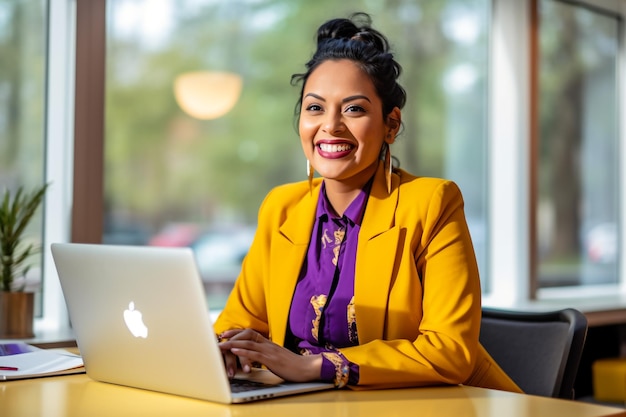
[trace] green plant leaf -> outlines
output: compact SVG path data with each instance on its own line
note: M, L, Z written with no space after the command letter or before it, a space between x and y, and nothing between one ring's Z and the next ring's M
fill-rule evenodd
M13 196L9 190L5 190L0 208L0 243L1 287L2 291L11 291L14 278L20 273L25 275L31 266L24 264L30 256L40 250L32 244L22 247L23 234L42 202L49 185L45 184L31 193L24 192L23 187L19 187Z

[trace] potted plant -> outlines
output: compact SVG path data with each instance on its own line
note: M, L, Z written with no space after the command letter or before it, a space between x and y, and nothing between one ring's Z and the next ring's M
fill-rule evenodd
M0 338L33 338L34 292L25 290L26 275L30 269L29 258L40 250L39 246L24 241L24 232L40 206L48 186L46 184L29 193L25 192L21 186L13 195L7 188L0 203ZM17 282L20 277L25 278L21 283Z

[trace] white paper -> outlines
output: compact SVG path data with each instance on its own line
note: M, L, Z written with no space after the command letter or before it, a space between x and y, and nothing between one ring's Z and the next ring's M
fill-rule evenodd
M62 374L66 371L72 370L83 367L83 360L80 356L64 350L48 350L42 349L36 351L4 356L0 356L0 367L8 367L17 368L17 370L0 370L0 380L15 379L27 377L48 376L46 375Z

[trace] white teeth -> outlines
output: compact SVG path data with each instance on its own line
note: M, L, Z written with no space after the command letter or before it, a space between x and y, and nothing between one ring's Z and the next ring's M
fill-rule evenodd
M322 151L329 152L342 152L350 150L352 146L348 144L333 144L321 143L319 146Z

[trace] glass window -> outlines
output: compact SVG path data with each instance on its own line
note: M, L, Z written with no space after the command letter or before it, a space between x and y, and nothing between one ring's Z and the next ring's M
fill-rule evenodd
M231 287L254 232L258 207L266 193L277 184L305 179L305 161L294 124L294 109L299 89L290 85L291 74L301 72L314 47L314 32L323 20L361 10L372 14L375 26L387 35L404 69L402 80L410 98L403 113L404 130L391 149L402 167L416 174L449 178L458 182L464 194L468 219L481 268L486 262L486 220L487 68L490 0L404 1L390 3L374 1L337 2L330 0L312 2L285 0L264 1L164 0L160 1L108 0L107 17L106 123L105 144L105 243L151 245L191 246L196 252L202 277L210 294L216 295L209 304L218 309ZM206 100L199 111L193 110L193 100ZM484 287L489 282L483 271Z
M538 159L537 249L539 256L539 287L618 283L618 226L619 204L618 156L619 152L618 113L618 81L617 77L618 43L621 22L617 16L566 2L543 0L541 4L540 55L540 86L539 90L540 124Z
M44 183L44 150L46 55L46 0L26 0L24 1L0 1L0 191L3 196L5 188L14 191L21 186L29 193ZM32 264L27 274L25 283L29 289L36 290L36 317L41 315L40 291L42 278L41 257L39 253L29 259ZM39 214L34 217L25 233L25 238L36 246L41 245L43 210L39 210Z

